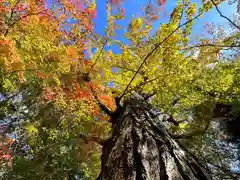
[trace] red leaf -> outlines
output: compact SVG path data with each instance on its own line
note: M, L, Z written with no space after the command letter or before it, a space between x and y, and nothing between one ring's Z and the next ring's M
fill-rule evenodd
M166 2L166 0L157 0L158 5L161 6L165 4Z
M121 4L123 0L110 0L110 4L115 5L117 5Z

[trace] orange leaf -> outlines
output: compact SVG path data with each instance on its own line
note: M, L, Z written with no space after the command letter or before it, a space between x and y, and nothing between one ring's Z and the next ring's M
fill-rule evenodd
M71 58L76 58L77 56L77 54L74 48L70 47L67 49L67 55Z

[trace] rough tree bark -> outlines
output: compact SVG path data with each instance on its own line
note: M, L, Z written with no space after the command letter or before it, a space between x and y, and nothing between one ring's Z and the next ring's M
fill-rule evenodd
M171 137L162 123L155 123L160 120L166 118L163 114L159 116L150 105L140 98L135 96L130 99L125 101L123 106L117 116L113 117L112 121L113 125L112 130L112 137L103 144L102 153L102 162L101 173L97 179L100 180L209 180L210 178L202 165L193 157L180 147L178 143ZM161 119L156 121L156 117Z

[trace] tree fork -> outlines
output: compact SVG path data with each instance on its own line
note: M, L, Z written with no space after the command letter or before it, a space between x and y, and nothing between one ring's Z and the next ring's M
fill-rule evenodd
M102 149L101 166L101 171L98 180L211 180L205 169L196 159L178 145L178 143L170 136L165 127L161 122L166 116L160 116L158 122L150 111L153 110L150 104L146 103L144 100L137 97L133 97L128 100L124 101L124 103L120 113L116 120L111 121L116 123L113 124L112 135L103 145Z

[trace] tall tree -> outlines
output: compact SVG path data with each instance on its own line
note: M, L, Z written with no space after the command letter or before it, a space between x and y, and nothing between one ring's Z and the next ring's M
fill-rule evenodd
M128 100L125 101L122 108L118 110L119 112L117 118L114 114L111 121L113 122L112 133L112 137L103 144L102 155L102 170L98 179L150 179L211 179L207 172L197 160L183 149L179 145L168 133L166 127L161 123L164 121L170 121L172 117L157 111L147 104L143 97L137 94ZM160 116L160 118L156 120L155 118Z
M121 1L110 1L106 3L107 25L103 37L94 32L93 20L96 14L96 5L94 0L73 0L69 1L61 0L51 2L16 0L7 1L1 0L0 5L1 12L0 67L1 78L0 107L4 142L1 149L3 163L1 167L3 179L97 179L126 179L210 179L215 167L221 167L231 173L231 168L222 163L221 152L211 153L212 149L221 143L215 136L213 116L217 116L219 104L236 102L239 92L238 80L239 61L229 62L219 61L222 52L226 47L235 48L239 46L232 37L199 38L197 43L190 41L192 24L211 8L216 7L223 1L203 1L200 7L188 0L177 1L168 23L162 23L154 35L149 35L152 22L157 19L158 10L166 1L149 2L144 9L144 17L132 17L125 34L130 43L124 44L115 38L115 29L118 21L124 18L124 11L121 7ZM115 55L111 50L107 50L106 45L118 46L122 51ZM14 137L14 142L7 140L7 133ZM205 149L199 156L199 149Z

